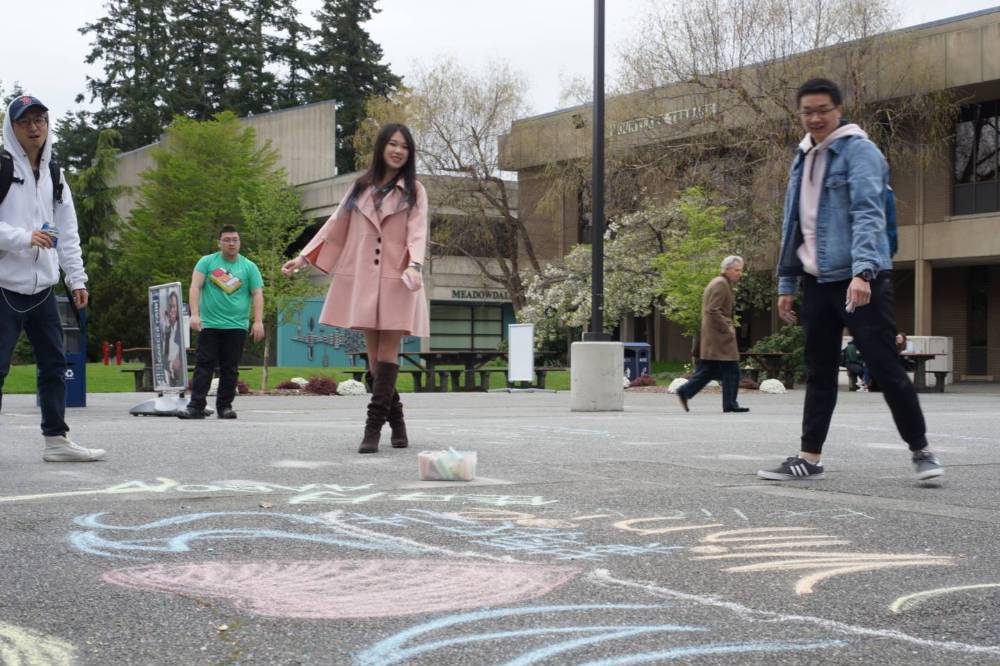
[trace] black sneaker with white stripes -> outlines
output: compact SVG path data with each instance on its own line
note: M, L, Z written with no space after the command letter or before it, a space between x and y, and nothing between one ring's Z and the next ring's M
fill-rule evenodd
M763 479L783 481L788 480L815 479L820 479L824 477L824 469L822 463L813 464L799 457L793 456L787 458L780 466L774 469L766 470L758 470L757 475Z

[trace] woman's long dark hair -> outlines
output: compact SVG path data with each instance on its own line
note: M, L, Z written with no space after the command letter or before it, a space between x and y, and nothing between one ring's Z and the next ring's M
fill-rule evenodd
M363 175L356 180L352 188L347 204L348 209L355 207L357 200L368 187L380 183L385 176L387 169L384 153L389 140L398 132L402 135L408 146L408 153L407 160L401 168L393 182L387 184L393 186L401 177L405 188L405 200L410 207L414 206L416 201L416 148L411 132L405 125L398 123L390 123L383 126L380 130L375 141L373 157L370 167Z

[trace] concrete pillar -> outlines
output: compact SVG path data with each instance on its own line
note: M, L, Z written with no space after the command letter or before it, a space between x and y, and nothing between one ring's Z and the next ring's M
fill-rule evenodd
M624 411L624 348L621 342L576 342L571 345L571 411Z
M932 301L933 269L930 261L919 259L915 261L914 310L914 334L920 336L932 335Z

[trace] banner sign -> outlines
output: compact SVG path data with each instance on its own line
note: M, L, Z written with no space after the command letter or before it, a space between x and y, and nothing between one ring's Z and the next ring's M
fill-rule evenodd
M175 282L149 287L150 342L154 389L158 391L175 390L185 391L187 387L187 356L186 352L187 334L183 312L181 283Z

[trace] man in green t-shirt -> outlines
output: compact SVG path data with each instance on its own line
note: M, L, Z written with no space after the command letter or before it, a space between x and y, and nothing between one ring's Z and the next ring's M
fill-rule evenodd
M236 391L239 365L249 325L248 315L252 303L253 317L252 335L255 342L264 339L263 315L264 303L262 278L258 267L251 261L240 255L240 237L235 227L228 225L222 228L219 235L219 252L201 257L194 269L189 294L191 313L191 327L199 332L197 344L197 361L192 383L191 398L186 409L176 413L181 419L201 419L205 417L206 398L211 384L215 367L219 366L219 383L216 400L217 418L234 419L238 417L232 407Z

